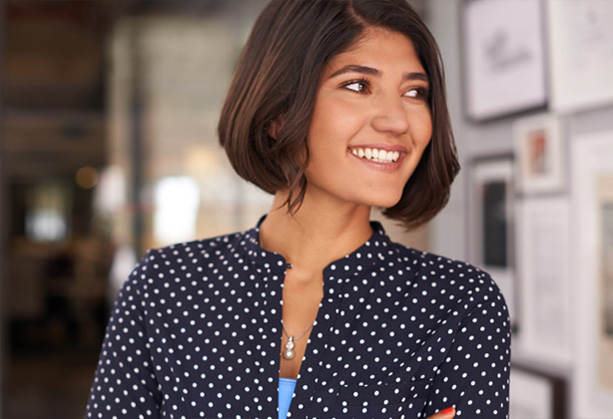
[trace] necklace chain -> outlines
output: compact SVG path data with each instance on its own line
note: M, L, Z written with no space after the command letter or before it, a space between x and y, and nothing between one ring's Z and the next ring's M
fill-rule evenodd
M285 350L283 352L283 356L285 359L290 360L294 358L295 354L294 350L295 346L294 341L299 339L305 335L314 325L315 321L305 330L299 335L295 337L291 336L284 327L283 320L281 320L282 329L288 337L288 341L285 346Z
M281 321L282 329L289 338L290 336L293 340L297 340L304 336L311 328L312 326L313 328L314 323L311 324L307 329L303 331L300 335L293 337L289 334L285 328L282 319Z

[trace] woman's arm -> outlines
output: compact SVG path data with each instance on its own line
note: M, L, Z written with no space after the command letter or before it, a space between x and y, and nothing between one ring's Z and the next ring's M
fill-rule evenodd
M487 286L476 289L465 297L473 307L461 323L445 359L439 367L433 384L425 416L432 415L439 406L454 406L458 417L467 418L486 418L491 419L508 417L509 401L510 347L510 323L506 304L498 288L488 275L483 273Z
M135 269L120 291L114 306L106 332L86 411L86 418L112 418L116 417L145 418L157 418L161 401L161 397L152 365L143 309L143 296L139 287L141 281L140 276L145 269L147 257Z

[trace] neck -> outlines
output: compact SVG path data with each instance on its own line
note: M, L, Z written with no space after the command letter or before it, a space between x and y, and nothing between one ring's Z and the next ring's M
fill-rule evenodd
M296 268L304 272L320 273L330 263L345 256L358 248L371 237L372 232L370 225L370 207L363 205L357 205L353 204L344 206L316 203L306 197L302 205L295 214L289 214L284 203L287 198L286 194L280 192L276 194L272 209L260 227L260 243L263 248L280 254Z

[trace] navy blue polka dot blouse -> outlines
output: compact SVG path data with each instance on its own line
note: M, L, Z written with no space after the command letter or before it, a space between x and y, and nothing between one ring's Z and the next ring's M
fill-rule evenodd
M324 271L324 294L306 351L288 417L299 418L425 418L446 407L455 406L458 418L508 418L510 326L506 305L496 285L487 274L467 264L410 249L390 241L379 223L373 223L374 235L356 251L328 265ZM246 232L150 251L121 289L108 326L86 413L86 418L276 418L281 338L282 292L286 263L281 255L263 250L258 244L259 228Z

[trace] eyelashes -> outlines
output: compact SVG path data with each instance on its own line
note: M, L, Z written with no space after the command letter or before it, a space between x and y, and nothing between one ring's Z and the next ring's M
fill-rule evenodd
M359 78L361 79L351 80L344 83L339 87L361 94L367 94L372 93L371 83L368 79L364 78ZM429 96L430 92L428 88L421 86L417 86L419 87L414 87L408 90L403 96L414 99L429 100Z
M370 83L366 78L362 78L357 80L351 80L342 84L341 87L345 88L349 90L364 94L371 92L371 88Z

